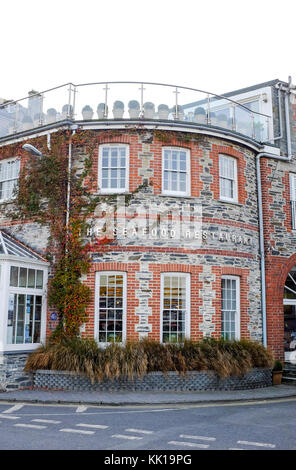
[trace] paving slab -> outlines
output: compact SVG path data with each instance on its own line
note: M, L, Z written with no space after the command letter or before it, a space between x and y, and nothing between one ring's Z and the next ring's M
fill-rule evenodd
M27 389L23 390L0 392L0 403L7 402L37 403L50 404L78 404L119 406L126 405L152 405L179 404L212 403L242 401L271 400L292 397L296 398L296 386L283 384L281 385L251 390L231 391L213 391L191 392L113 392L83 392Z

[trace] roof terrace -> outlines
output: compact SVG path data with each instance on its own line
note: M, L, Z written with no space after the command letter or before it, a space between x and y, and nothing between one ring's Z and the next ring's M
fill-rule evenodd
M28 96L19 100L3 101L0 105L0 142L62 126L66 124L72 123L95 125L105 125L142 122L180 126L184 125L194 128L210 128L214 130L238 134L261 143L271 139L270 130L271 116L255 111L252 103L235 101L228 97L186 87L156 83L130 82L100 82L75 85L70 83L41 92L31 91Z

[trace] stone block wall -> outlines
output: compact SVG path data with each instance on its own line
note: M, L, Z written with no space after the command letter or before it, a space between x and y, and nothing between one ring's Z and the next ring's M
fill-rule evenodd
M28 355L27 353L5 353L0 356L0 391L6 391L28 387L31 387L33 384L33 377L31 373L26 373L23 371Z
M92 384L89 378L71 372L42 370L38 371L34 374L34 387L39 388L82 391L107 391L111 392L122 391L179 391L232 390L242 390L266 387L272 385L272 374L270 369L253 369L249 372L241 376L231 376L221 380L218 375L213 372L188 372L184 377L175 372L169 372L165 375L161 372L152 372L144 375L142 379L138 378L131 379L123 378L104 380L101 382L96 382Z

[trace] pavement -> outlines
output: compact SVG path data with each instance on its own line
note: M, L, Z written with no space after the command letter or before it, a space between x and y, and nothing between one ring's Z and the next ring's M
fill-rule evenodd
M224 403L238 401L276 400L287 398L296 398L296 385L283 384L276 386L249 390L229 391L211 391L189 392L135 392L131 391L113 392L83 392L52 390L26 389L0 392L0 403L14 402L48 404L76 404L99 405L117 406L130 405L166 405L181 404L212 403Z

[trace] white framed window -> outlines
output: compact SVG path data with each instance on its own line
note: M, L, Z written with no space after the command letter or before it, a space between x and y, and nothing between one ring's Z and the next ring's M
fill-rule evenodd
M220 198L222 200L232 202L238 202L238 188L237 165L237 159L229 156L219 154L219 176Z
M164 147L162 150L162 193L166 195L179 195L190 196L190 152L188 149L172 147Z
M100 193L114 193L127 192L129 189L129 146L124 144L104 144L99 146L99 180L98 182Z
M18 182L20 167L20 160L16 158L10 159L0 161L0 201L5 201L11 199L13 196L14 189Z
M126 337L126 273L114 271L116 272L96 272L96 305L95 328L95 337L98 342L103 345L114 342L120 343L125 341Z
M160 341L164 343L171 342L183 342L185 338L190 338L190 274L180 273L161 273L161 311L160 334Z
M296 230L296 174L290 173L290 195L291 211L292 229L295 230Z
M47 271L35 266L30 266L13 264L9 266L8 274L9 278L6 335L6 344L8 349L22 349L25 347L31 347L39 344L43 341L45 332L46 310L46 303L45 292Z
M221 283L221 336L225 339L240 339L240 278L236 276L222 276Z

